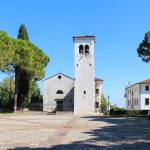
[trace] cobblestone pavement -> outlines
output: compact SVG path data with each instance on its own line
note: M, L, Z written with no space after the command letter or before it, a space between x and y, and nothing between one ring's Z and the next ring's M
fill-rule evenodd
M124 150L129 149L134 150L150 150L150 120L143 118L116 118L97 116L82 116L60 115L42 115L24 114L22 115L0 115L0 150L7 149L38 149L38 150L42 149L44 150L48 149L79 150L85 150L90 149L88 150L111 149Z

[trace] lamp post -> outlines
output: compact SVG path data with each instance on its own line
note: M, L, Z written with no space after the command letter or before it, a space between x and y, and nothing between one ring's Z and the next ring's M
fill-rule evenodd
M109 102L110 96L108 96L108 114L110 117L110 107Z

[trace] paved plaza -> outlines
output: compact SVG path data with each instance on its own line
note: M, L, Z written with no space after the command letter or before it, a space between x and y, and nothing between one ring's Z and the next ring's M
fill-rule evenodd
M56 115L34 114L0 114L0 150L7 149L13 149L11 150L20 149L32 149L37 150L35 149L41 150L40 149L44 150L48 149L79 150L83 150L90 149L88 150L111 149L124 150L128 149L143 150L150 150L150 121L146 118L116 118L97 116L84 116L62 115Z

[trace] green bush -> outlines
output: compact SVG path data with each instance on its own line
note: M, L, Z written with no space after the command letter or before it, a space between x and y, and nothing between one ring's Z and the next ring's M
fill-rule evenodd
M111 109L110 111L110 115L113 116L121 116L134 117L143 116L147 116L148 110L131 110L117 109L118 110Z
M139 111L137 110L128 110L127 112L127 116L130 117L137 117L135 116L139 115Z
M104 115L109 115L109 113L106 109L106 111L103 111Z
M148 112L148 110L127 110L127 116L131 117L142 116L147 116Z
M126 111L124 109L120 109L116 110L112 109L110 111L110 115L112 116L117 115L115 116L119 115L117 116L122 116L126 114Z
M138 113L141 115L147 115L148 114L148 110L142 110Z
M113 116L125 116L132 117L143 116L147 116L148 112L148 110L128 110L120 109L116 110L112 109L110 111L110 115Z

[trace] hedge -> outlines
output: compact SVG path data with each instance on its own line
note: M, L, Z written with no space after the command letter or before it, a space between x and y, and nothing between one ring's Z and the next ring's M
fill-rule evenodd
M110 111L110 115L113 116L126 116L130 117L143 116L147 116L148 112L148 110L127 110L121 109L117 110L111 109Z

